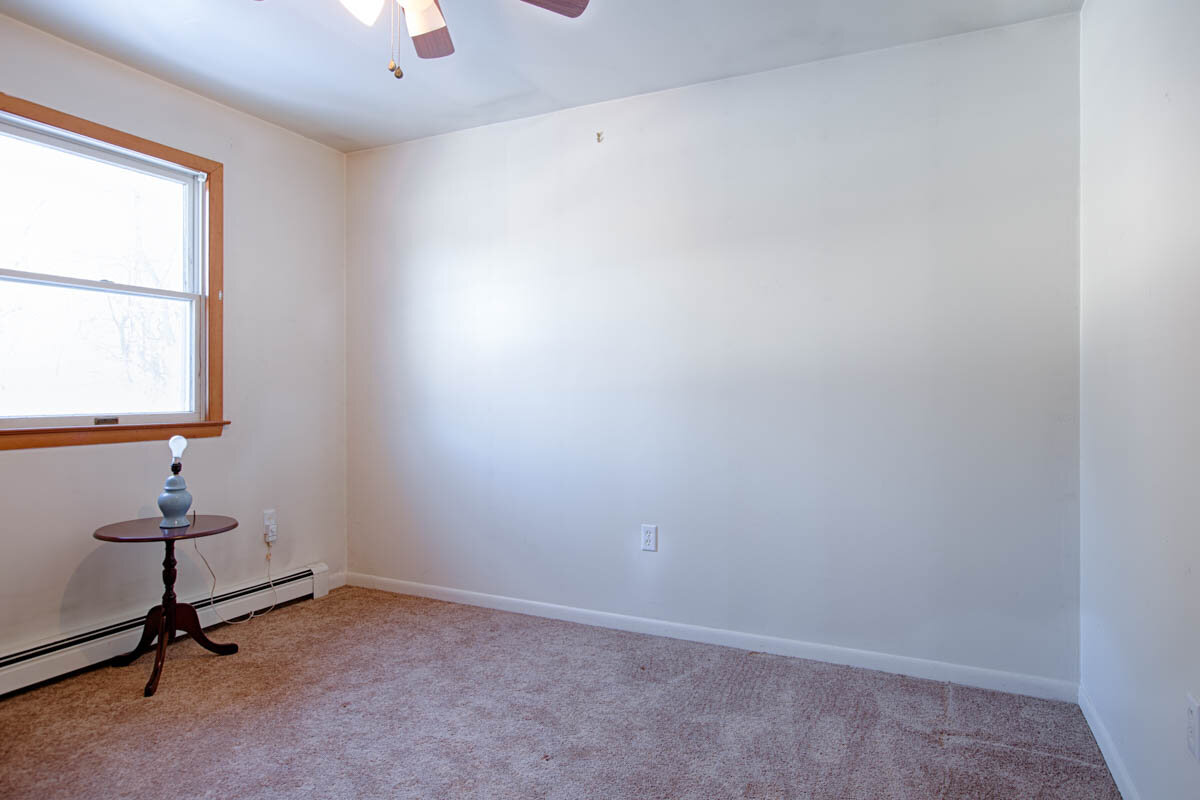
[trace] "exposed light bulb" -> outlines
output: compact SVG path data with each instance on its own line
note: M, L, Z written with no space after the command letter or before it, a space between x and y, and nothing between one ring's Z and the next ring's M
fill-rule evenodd
M410 36L415 37L446 27L446 22L437 4L432 0L399 0L399 4L404 10L407 29Z
M374 26L383 8L384 0L340 0L343 6L353 14L359 21L368 26Z
M180 435L174 435L168 441L168 445L174 459L180 459L183 453L186 449L188 445L187 439Z

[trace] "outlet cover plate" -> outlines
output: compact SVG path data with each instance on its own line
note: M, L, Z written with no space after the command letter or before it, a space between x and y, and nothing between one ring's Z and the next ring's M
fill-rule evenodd
M1187 713L1187 736L1189 749L1194 758L1200 761L1200 703L1192 692L1187 697L1188 706Z
M657 525L642 524L641 527L641 551L657 552L658 548L658 529Z

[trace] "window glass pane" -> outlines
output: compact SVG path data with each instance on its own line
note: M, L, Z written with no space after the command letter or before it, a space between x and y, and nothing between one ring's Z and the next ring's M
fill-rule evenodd
M187 213L187 184L148 174L0 133L0 268L188 292L186 255Z
M192 301L178 299L127 295L67 287L32 284L0 279L0 417L90 415L132 413L184 413L192 411Z

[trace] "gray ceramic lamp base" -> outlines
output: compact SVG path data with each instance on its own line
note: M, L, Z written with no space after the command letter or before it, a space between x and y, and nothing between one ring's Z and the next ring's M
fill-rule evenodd
M185 481L180 474L173 474L166 480L163 491L158 498L158 505L163 515L159 528L172 528L187 527L190 523L187 517L187 513L192 503L192 496L187 490Z

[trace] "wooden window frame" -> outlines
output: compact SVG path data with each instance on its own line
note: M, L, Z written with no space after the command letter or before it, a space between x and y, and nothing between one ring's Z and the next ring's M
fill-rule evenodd
M207 296L204 300L206 311L207 400L203 420L186 422L13 428L0 428L0 450L164 440L177 434L192 438L219 437L229 421L223 419L223 164L0 92L0 111L163 161L171 162L206 175L205 185L208 231Z

